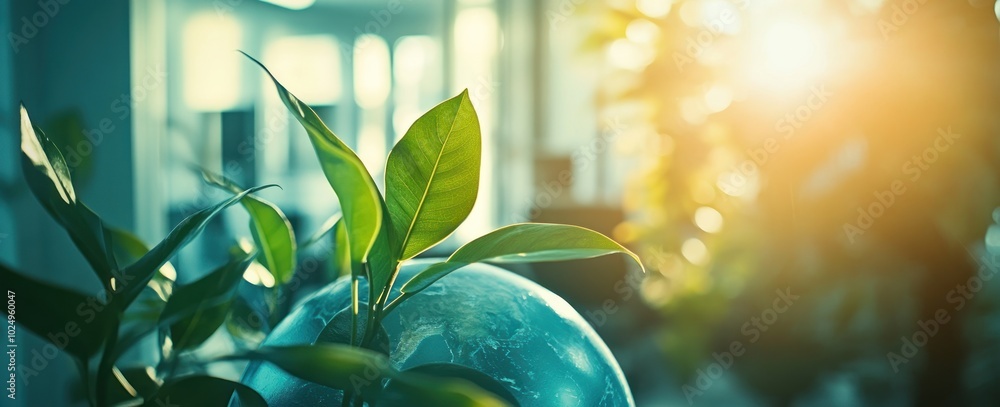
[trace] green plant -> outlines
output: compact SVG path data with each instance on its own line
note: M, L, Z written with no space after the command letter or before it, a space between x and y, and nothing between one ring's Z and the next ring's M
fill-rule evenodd
M177 373L182 354L198 349L225 321L235 304L235 289L247 268L256 261L270 272L278 285L290 281L295 269L296 241L282 210L253 194L272 185L245 189L221 176L205 173L207 182L236 194L181 221L167 237L150 250L134 236L108 226L76 196L65 159L53 143L31 122L25 108L21 108L22 166L30 189L50 215L66 230L95 273L104 290L98 299L35 280L0 264L2 279L18 297L19 322L77 359L87 399L92 406L122 403L154 405L159 401L205 405L227 404L234 391L245 405L265 405L261 396L240 383L208 376ZM357 155L333 134L310 107L299 101L271 76L284 105L306 130L326 176L341 205L342 217L320 233L332 232L337 243L333 261L350 274L353 295L350 315L332 320L316 344L285 347L265 347L220 359L266 360L298 377L345 391L344 405L374 404L387 390L381 386L357 386L356 378L374 371L377 385L391 379L390 393L416 405L488 406L505 404L501 399L465 381L436 378L394 370L378 346L381 319L401 303L453 271L473 262L511 263L576 259L621 252L639 260L623 246L596 232L573 226L549 224L515 224L493 231L461 247L445 261L432 265L401 286L402 296L388 302L401 263L438 244L451 234L471 212L478 190L481 145L478 118L466 91L420 116L387 158L385 199ZM169 259L189 242L221 211L240 202L250 216L254 250L232 249L230 261L195 282L175 286ZM151 333L158 333L162 359L155 369L121 369L116 362L122 354ZM368 281L370 304L360 303L358 289L361 277ZM349 336L342 339L326 333L349 324Z

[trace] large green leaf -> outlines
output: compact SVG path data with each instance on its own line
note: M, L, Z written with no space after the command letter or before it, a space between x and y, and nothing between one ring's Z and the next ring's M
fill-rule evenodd
M39 336L71 354L84 360L98 351L106 338L114 332L110 323L117 316L101 300L27 277L0 263L0 284L9 301L11 294L16 305L16 322Z
M256 359L268 361L296 377L333 388L365 395L369 400L376 398L383 380L390 379L396 383L394 392L412 400L411 406L466 406L487 407L508 405L500 399L470 383L449 379L441 379L414 373L401 373L392 368L387 357L377 352L347 345L332 343L319 343L312 345L302 345L275 347L264 347L236 358Z
M478 193L481 155L481 138L479 121L467 91L438 105L416 120L403 137L392 149L387 159L386 176L386 201L400 260L409 259L443 240L461 224L472 210Z
M379 406L396 407L436 407L440 406L459 407L502 407L511 405L503 399L465 380L449 378L439 378L426 375L407 372L402 372L393 377L389 382L379 399Z
M205 376L186 376L165 384L142 405L150 407L175 406L224 406L229 405L234 391L239 399L239 405L247 407L267 407L266 401L253 389L243 384L215 377Z
M254 259L254 253L237 257L198 280L178 287L168 301L160 317L159 326L169 328L170 336L175 350L184 350L196 348L215 332L226 319L239 283L246 269Z
M325 125L312 108L299 100L284 88L262 63L247 55L252 60L260 66L272 80L281 99L287 108L306 131L318 157L323 171L329 183L337 195L348 230L353 262L360 264L366 260L382 225L383 213L382 199L373 179L358 156Z
M67 232L74 243L99 277L103 286L109 286L112 276L112 267L107 256L107 248L104 242L104 227L100 218L82 203L78 201L70 174L70 169L62 154L53 142L39 129L33 126L26 109L22 104L20 108L21 160L23 173L29 187L33 194L46 210Z
M155 271L165 264L175 253L193 240L195 236L201 232L209 221L225 209L240 201L247 195L275 185L267 185L249 189L217 204L199 211L182 220L168 235L165 239L158 244L140 259L123 270L125 283L121 296L116 296L115 300L121 301L120 306L124 308L135 299L150 280L154 277Z
M613 240L597 232L581 227L568 225L536 223L513 224L496 230L478 238L461 247L446 261L432 265L409 280L401 289L404 295L410 296L426 288L452 271L475 262L516 263L555 261L590 258L615 253L623 253L629 255L642 267L639 257Z
M382 379L389 377L394 373L387 357L377 352L344 344L330 343L318 343L311 345L301 345L274 347L263 347L239 357L240 358L265 360L299 378L337 389L360 393L372 385L379 386Z
M291 280L294 274L296 258L296 241L291 225L284 213L274 204L263 199L252 195L248 195L242 200L242 204L250 216L251 220L251 232L260 253L259 259L274 277L277 284L284 284ZM244 189L224 176L203 171L203 176L208 183L237 194Z
M505 384L482 372L462 365L447 363L427 363L404 370L398 377L388 381L379 400L379 405L385 407L423 405L433 406L444 405L492 405L501 400L512 405L518 405L518 401ZM423 385L424 378L432 378L442 384L434 387ZM469 404L471 396L478 396L477 399L481 399L478 404ZM459 391L441 391L449 387L460 387ZM430 388L438 389L438 392L426 392ZM469 384L475 385L478 389L472 388Z
M342 218L334 224L332 230L334 234L335 248L334 246L333 261L342 276L348 272L354 277L361 275L359 265L353 264L350 254L350 244L346 225Z

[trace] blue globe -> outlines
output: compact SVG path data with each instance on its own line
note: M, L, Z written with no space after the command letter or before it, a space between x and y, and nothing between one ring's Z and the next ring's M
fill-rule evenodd
M388 336L391 363L398 370L448 368L458 376L480 384L475 378L484 375L503 388L482 387L524 406L635 406L630 390L621 370L609 349L578 312L561 298L532 281L500 268L483 264L472 264L452 273L397 307L382 323ZM274 329L262 344L275 346L313 343L330 320L350 305L350 279L341 278L305 300ZM258 391L271 406L340 406L343 392L296 378L268 363L252 362L246 370L241 381ZM419 260L404 264L397 280L397 287L433 262ZM367 301L367 290L362 279L361 301ZM400 295L397 288L390 298Z

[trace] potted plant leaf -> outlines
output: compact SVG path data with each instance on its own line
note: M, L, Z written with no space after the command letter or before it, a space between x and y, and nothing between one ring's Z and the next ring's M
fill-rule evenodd
M605 405L633 405L626 382L606 346L574 310L554 294L521 277L480 262L513 263L568 260L623 253L640 262L634 254L607 237L582 227L552 224L516 224L497 229L462 246L445 260L410 260L447 238L469 215L478 193L481 146L479 120L466 91L421 116L391 150L387 161L384 197L362 161L314 113L271 76L283 103L305 129L341 209L340 219L329 223L329 234L336 243L331 260L348 275L302 302L257 349L208 360L183 358L198 349L226 320L234 308L237 287L249 267L265 268L279 286L293 279L296 257L295 235L280 208L254 194L270 185L245 189L222 176L205 174L208 181L235 194L186 218L151 250L130 234L107 225L77 197L63 155L21 108L22 168L30 189L52 218L66 230L104 288L97 297L48 284L0 264L3 283L18 299L18 323L76 359L86 400L90 405L344 405L428 405L439 406L560 405L574 400ZM226 208L240 203L250 216L252 245L234 246L228 261L196 281L177 285L169 260ZM252 360L242 383L185 370L183 365L217 363L233 360ZM162 354L151 366L128 367L118 364L122 354L152 334Z

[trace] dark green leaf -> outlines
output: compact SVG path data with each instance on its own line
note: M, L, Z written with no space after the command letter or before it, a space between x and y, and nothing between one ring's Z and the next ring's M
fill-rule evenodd
M175 406L228 406L235 390L239 399L240 405L246 407L267 407L266 401L253 389L240 383L209 376L187 376L164 384L157 393L142 405L150 407Z
M206 340L225 322L236 290L244 272L253 260L255 255L251 254L233 259L199 280L177 287L168 301L160 319L160 326L169 328L174 350L186 350L195 348Z
M459 95L438 105L416 120L403 137L392 149L387 159L386 176L386 202L400 260L409 259L443 240L461 224L472 210L478 193L481 153L481 138L479 121L466 90Z
M478 387L512 405L518 405L517 399L505 385L492 377L477 370L461 365L449 363L430 363L413 367L402 372L405 376L417 374L428 378L443 379L460 379ZM402 396L403 403L395 405L403 405L414 398L406 396L409 392L399 388L400 381L393 379L388 382L383 395L379 400L380 405L392 407L395 396Z
M0 263L0 285L9 298L12 294L17 305L15 315L17 323L72 355L84 359L96 353L104 341L112 332L110 321L117 317L106 305L94 297L89 297L79 293L29 278Z
M109 241L113 247L116 260L119 265L131 265L143 257L149 250L148 246L136 236L126 231L110 227L105 227L106 232L110 233L111 237ZM149 293L147 297L151 305L156 305L153 300L160 300L159 309L144 307L147 312L157 312L156 316L171 293L174 280L176 279L176 271L168 261L161 267L158 272L149 283L145 291ZM136 307L130 307L128 311Z
M426 288L452 271L474 262L517 263L555 261L590 258L615 253L623 253L629 255L642 267L641 261L636 255L613 240L597 232L577 226L554 224L527 223L510 225L496 230L472 241L458 249L447 261L435 264L416 275L400 289L405 295L412 295Z
M268 185L249 189L215 205L197 212L183 220L169 233L167 237L136 262L125 268L123 272L125 281L124 292L120 295L123 306L130 304L153 277L155 271L165 264L175 253L190 242L198 234L204 229L205 225L223 210L242 200L246 195L275 185ZM116 301L120 297L115 296Z
M135 367L120 370L114 367L113 372L114 379L108 383L110 387L108 393L109 403L116 405L131 400L135 400L141 397L145 398L155 394L159 388L160 384L156 378L154 369L150 367Z
M78 200L70 175L70 170L61 152L41 130L34 127L23 104L20 109L21 155L22 170L28 185L33 194L46 210L67 232L72 240L99 277L103 286L109 286L112 276L112 267L108 262L107 251L104 241L103 223L97 215Z
M261 198L248 194L241 202L251 217L251 232L260 253L260 261L274 277L276 283L280 285L289 282L294 274L296 258L296 246L295 237L290 223L283 212L276 205ZM209 183L237 194L244 189L232 181L220 175L202 171L203 176Z
M238 295L234 297L230 313L225 323L227 332L235 338L241 341L246 345L252 347L258 346L265 338L270 329L268 316L270 310L265 306L255 306L243 296Z
M276 347L264 347L237 358L265 360L299 378L333 388L361 393L371 385L379 386L382 379L390 376L394 373L387 357L377 352L348 345L328 343L319 343L312 345L303 345Z
M317 338L316 343L328 343L351 344L352 318L353 314L351 306L348 307L337 313L326 325ZM370 345L365 348L373 350L387 356L390 354L390 344L388 334L383 326L380 324L378 333ZM365 321L368 316L368 312L367 307L359 307L357 316L359 321ZM365 324L360 324L355 334L357 339L363 337L365 333Z
M381 196L372 177L356 154L345 144L323 123L314 110L288 92L262 64L247 55L265 71L276 86L279 96L287 108L305 129L318 156L323 172L338 198L348 230L353 261L359 265L366 260L383 224L383 206Z
M402 372L393 377L386 386L379 399L379 406L400 407L435 407L439 406L460 407L501 407L510 405L507 401L465 380L460 379L432 377L428 375L409 372Z

